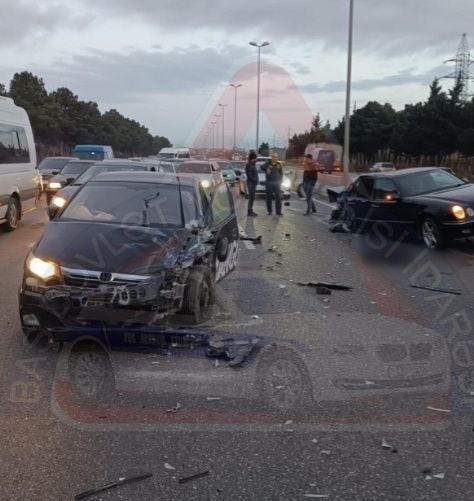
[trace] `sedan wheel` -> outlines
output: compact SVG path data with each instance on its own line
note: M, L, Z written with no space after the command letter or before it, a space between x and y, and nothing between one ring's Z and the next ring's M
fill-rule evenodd
M434 219L430 218L426 218L423 222L421 231L423 240L426 246L430 249L440 249L443 245L443 241L442 237L441 232L438 225Z

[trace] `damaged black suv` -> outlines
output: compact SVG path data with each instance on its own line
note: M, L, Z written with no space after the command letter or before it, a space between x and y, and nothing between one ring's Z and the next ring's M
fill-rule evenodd
M47 226L43 235L27 257L19 297L20 315L23 331L29 338L44 332L56 341L71 340L92 326L142 324L155 325L176 314L181 314L192 323L201 323L207 319L214 296L214 285L236 267L239 234L233 199L229 189L224 183L206 190L197 178L149 172L102 173L84 185Z

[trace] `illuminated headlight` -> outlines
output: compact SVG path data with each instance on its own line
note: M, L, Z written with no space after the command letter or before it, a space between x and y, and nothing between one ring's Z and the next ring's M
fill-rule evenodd
M468 216L472 217L473 215L474 217L474 209L470 208L469 207L466 211Z
M291 180L287 178L285 178L282 183L282 188L286 190L290 189L291 187Z
M461 206L457 205L455 205L451 207L451 210L455 218L460 220L466 218L466 213L465 209Z
M206 179L205 179L201 181L201 186L206 189L211 187L211 182Z
M41 258L32 257L28 262L27 266L30 272L43 280L46 280L55 276L59 276L60 274L59 267L54 263L40 259Z
M62 186L62 184L58 182L50 182L48 185L49 188L52 189L60 189Z
M66 203L66 199L63 199L65 198L58 196L54 196L56 197L53 197L51 204L54 205L59 208L63 208L64 207Z

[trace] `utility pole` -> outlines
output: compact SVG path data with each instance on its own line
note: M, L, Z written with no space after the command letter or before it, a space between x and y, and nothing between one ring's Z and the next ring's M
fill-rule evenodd
M220 103L219 104L220 108L221 106L222 112L222 150L225 150L225 107L228 105L224 105Z
M347 185L350 181L349 173L350 161L350 130L351 96L352 63L353 26L354 10L354 0L350 0L349 22L348 45L347 75L346 90L346 99L345 122L344 144L343 167L343 173L344 181Z
M236 136L237 116L237 90L238 88L244 86L241 84L230 84L230 86L234 88L234 121L233 142L233 149L235 153L236 147Z

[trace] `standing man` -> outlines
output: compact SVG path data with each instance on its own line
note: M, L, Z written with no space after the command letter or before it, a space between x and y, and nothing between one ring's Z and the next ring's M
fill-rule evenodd
M310 154L306 154L303 161L303 190L306 196L307 207L306 211L304 215L314 214L317 212L315 204L313 200L313 193L318 177L319 165L313 160L313 156Z
M251 217L255 217L258 215L253 210L253 206L256 194L256 188L258 184L259 180L256 165L257 154L252 149L248 156L248 160L245 169L247 182L248 200L248 210L247 215Z
M275 207L277 215L282 216L281 188L281 184L283 176L283 172L281 162L278 161L278 154L273 153L271 159L266 162L261 168L266 173L266 200L268 215L272 215L272 201L275 197Z

